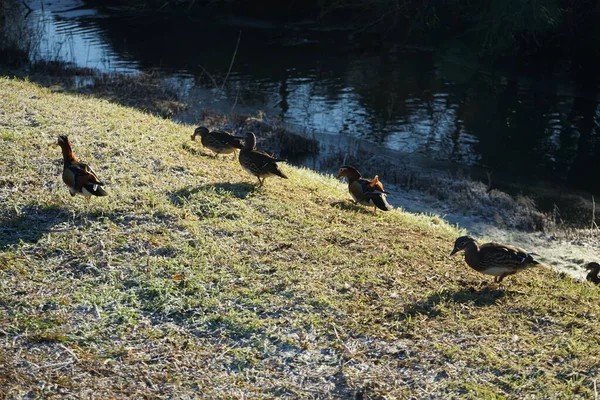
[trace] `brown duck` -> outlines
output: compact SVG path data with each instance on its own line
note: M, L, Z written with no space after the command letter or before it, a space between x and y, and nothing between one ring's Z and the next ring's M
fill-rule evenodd
M219 154L234 154L234 160L236 155L235 153L237 149L242 149L243 145L240 140L244 138L242 137L234 136L226 131L216 130L210 131L205 127L197 127L191 137L194 141L196 136L200 135L202 145L215 153L215 156Z
M351 166L347 165L340 167L337 178L346 177L348 180L348 189L354 201L357 203L368 206L374 206L374 213L378 208L384 211L392 210L394 208L386 201L386 196L389 192L385 192L382 184L379 180L377 174L373 179L369 180L362 177L359 171L355 168Z
M106 196L107 192L102 187L104 184L97 178L96 174L90 166L79 161L73 152L71 144L67 136L59 136L56 144L61 147L64 164L62 176L64 183L68 186L71 196L78 194L85 196L88 200L92 196Z
M595 284L599 284L600 282L600 277L598 277L598 275L600 271L600 264L599 264L595 262L591 262L586 265L585 269L590 272L586 275L586 280L591 282Z
M259 182L259 185L262 186L266 177L275 175L285 179L287 179L287 177L281 170L277 163L278 162L286 161L287 160L277 158L263 151L255 149L256 143L256 138L253 132L247 132L244 145L239 154L239 161L242 168L252 175L256 176Z
M463 236L456 239L454 248L450 255L453 255L459 251L464 250L466 263L472 268L481 273L495 276L494 282L500 283L505 277L514 274L528 268L537 266L542 264L532 258L535 253L527 251L521 248L509 245L491 242L479 246L473 237Z

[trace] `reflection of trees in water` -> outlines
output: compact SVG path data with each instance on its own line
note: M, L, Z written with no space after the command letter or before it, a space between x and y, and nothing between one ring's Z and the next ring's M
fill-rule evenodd
M486 89L473 91L459 107L458 118L464 122L461 128L475 134L478 139L476 150L482 157L481 162L502 174L509 175L516 179L527 177L554 180L567 180L575 185L596 191L600 190L593 173L599 167L597 153L598 119L597 112L596 89L589 89L589 84L572 84L575 92L560 96L560 86L547 79L532 80L524 77L517 77L502 84L499 92L495 93Z
M18 0L4 0L0 2L0 54L5 64L19 64L27 61L30 51L35 44L36 39L33 30L29 25L27 17L30 11Z

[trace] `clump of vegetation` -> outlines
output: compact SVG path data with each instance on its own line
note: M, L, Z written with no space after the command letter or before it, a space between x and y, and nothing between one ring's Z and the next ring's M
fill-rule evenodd
M30 61L29 55L30 51L35 44L35 36L33 31L27 24L21 23L25 18L26 10L18 0L7 0L0 2L0 59L2 64L6 66L15 67L21 66Z
M103 100L81 95L53 92L24 80L0 78L0 367L0 390L8 398L39 397L100 397L312 398L316 397L419 398L554 397L557 393L570 398L593 398L599 373L597 356L600 334L599 288L540 267L506 279L501 288L480 285L484 277L448 255L459 232L435 216L413 215L396 210L377 214L349 202L346 186L329 176L283 165L290 179L268 182L260 189L231 157L202 157L189 137L193 128ZM78 157L92 163L110 195L90 201L70 196L61 179L61 154L52 144L58 134L69 135Z

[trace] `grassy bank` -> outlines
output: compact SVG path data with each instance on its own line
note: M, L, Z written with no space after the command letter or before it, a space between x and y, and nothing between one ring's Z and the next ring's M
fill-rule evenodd
M193 129L102 100L51 92L28 82L0 78L0 391L7 398L38 397L175 398L421 398L462 396L468 398L593 398L598 369L599 289L542 269L507 278L502 288L479 286L484 278L466 267L460 257L448 257L458 232L435 216L417 216L397 211L376 214L348 203L345 186L332 178L283 165L289 180L270 178L262 189L230 157L210 158L189 137ZM59 133L70 135L77 156L90 162L106 185L109 197L92 199L89 204L81 197L71 198L60 179L62 164L59 148L50 145Z

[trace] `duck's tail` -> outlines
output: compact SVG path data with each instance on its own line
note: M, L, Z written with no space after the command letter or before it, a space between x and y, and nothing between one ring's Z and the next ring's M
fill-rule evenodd
M269 166L269 172L282 178L287 179L289 179L288 178L281 169L276 163L278 161L285 161L287 160L279 159L275 159Z
M84 184L84 188L90 193L95 196L106 196L109 194L101 187L105 184L101 182L91 182L85 185Z
M367 195L367 196L372 202L376 207L383 211L390 211L394 208L387 202L385 194L381 193L375 193L371 195Z

